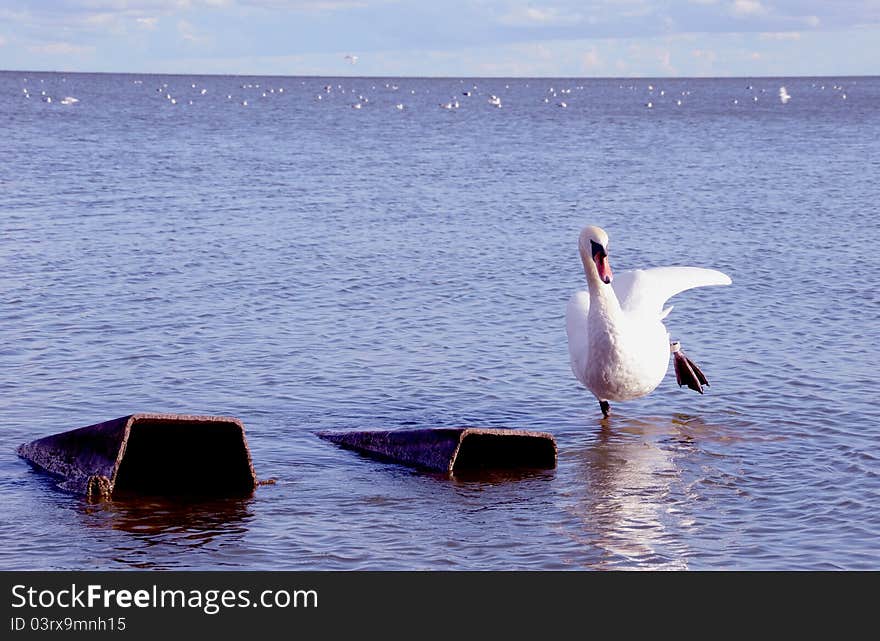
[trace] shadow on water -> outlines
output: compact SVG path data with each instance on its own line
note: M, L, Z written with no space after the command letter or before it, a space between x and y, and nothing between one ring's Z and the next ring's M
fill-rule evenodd
M251 509L252 498L213 498L209 500L181 498L169 499L158 497L128 497L99 503L80 502L79 509L88 527L108 528L146 537L160 536L166 534L177 535L184 534L197 546L210 541L216 536L240 534L247 531L247 523L253 516Z
M60 478L30 465L23 467L16 481L26 492L28 508L18 505L19 511L10 513L10 523L20 524L30 534L21 536L5 550L5 554L34 554L32 550L39 550L39 559L27 566L31 569L103 569L126 568L159 569L209 569L241 567L243 558L254 551L248 541L256 519L256 494L240 497L192 496L167 497L136 495L121 495L107 501L90 502L85 496L68 491L59 484ZM77 557L70 555L73 548L80 550Z
M520 467L474 467L457 469L451 472L443 472L407 465L370 454L355 452L353 454L366 464L376 467L378 462L379 468L387 479L414 479L421 482L436 483L438 489L445 487L468 489L506 485L519 485L532 482L551 482L556 475L556 468Z
M555 469L527 468L499 468L497 469L465 469L454 472L447 477L455 484L466 485L497 485L509 483L516 483L526 481L547 481L552 480L555 474Z
M575 487L579 490L570 509L581 525L577 538L601 550L600 561L593 567L604 568L665 569L689 569L688 529L694 527L694 506L688 495L688 482L683 479L683 469L690 458L708 456L702 449L707 443L731 440L729 429L709 424L699 417L682 415L668 417L627 418L613 417L601 421L596 440L586 447L569 453L575 461Z
M129 497L99 503L79 502L77 508L85 527L94 530L106 530L127 535L128 543L117 545L117 561L133 567L162 567L171 563L172 557L183 555L196 565L201 551L215 552L217 548L241 544L249 529L249 523L253 519L252 498L172 499L149 497Z

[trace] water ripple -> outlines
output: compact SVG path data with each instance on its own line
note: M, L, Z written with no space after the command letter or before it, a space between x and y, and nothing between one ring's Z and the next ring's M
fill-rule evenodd
M22 99L20 73L0 72L0 113L9 124L0 151L0 406L0 491L7 514L0 526L0 567L7 569L131 568L350 569L877 569L880 492L876 375L878 239L870 158L880 158L873 107L880 98L878 79L846 79L851 100L835 102L805 79L786 79L792 102L751 101L740 80L663 80L667 97L692 92L678 109L664 97L645 118L646 82L610 80L579 81L565 109L544 109L545 81L480 80L477 92L504 96L504 110L473 100L451 114L436 105L462 89L458 80L400 79L400 92L364 79L336 79L328 97L315 101L327 78L142 77L68 74L64 89L81 100L71 107ZM64 492L13 454L21 441L137 411L229 414L244 419L259 477L276 479L248 500L189 506L133 502L94 506ZM668 324L713 383L704 397L677 389L671 377L648 398L620 405L607 424L568 370L563 316L566 299L583 281L575 245L578 229L590 221L609 229L614 269L682 263L719 267L733 276L733 287L690 291L678 297ZM550 430L559 442L559 469L547 473L446 478L352 455L314 437L322 429L450 426L465 424ZM184 96L192 82L209 90L172 105L156 87ZM371 96L367 108L351 110L350 93ZM30 74L54 92L60 75ZM756 79L753 90L778 91L778 81ZM286 91L256 96L253 83ZM735 94L751 107L730 111Z

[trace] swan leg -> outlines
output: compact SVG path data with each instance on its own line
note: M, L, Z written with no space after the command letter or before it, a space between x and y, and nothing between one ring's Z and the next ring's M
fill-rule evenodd
M603 414L603 418L607 418L610 414L610 403L606 400L599 400L600 407Z
M674 359L674 364L677 382L680 387L685 385L703 395L702 385L709 385L708 381L700 368L681 351L680 343L674 342L670 346Z

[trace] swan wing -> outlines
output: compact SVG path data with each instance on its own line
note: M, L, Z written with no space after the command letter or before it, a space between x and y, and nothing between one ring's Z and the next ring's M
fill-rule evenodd
M571 369L577 379L586 385L585 376L586 366L589 360L588 317L590 302L589 291L581 290L574 293L569 300L566 311L566 327Z
M613 280L612 286L624 311L639 315L666 317L672 307L663 310L663 306L674 295L693 288L717 285L728 285L732 282L729 276L717 270L694 267L675 266L652 268L618 273Z

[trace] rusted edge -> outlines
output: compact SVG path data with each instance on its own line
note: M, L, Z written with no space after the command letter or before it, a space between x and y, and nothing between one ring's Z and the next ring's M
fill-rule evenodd
M387 430L323 431L316 433L321 438L332 442L343 448L353 450L372 457L413 467L440 472L448 472L452 453L458 446L461 431L465 428L442 428Z

